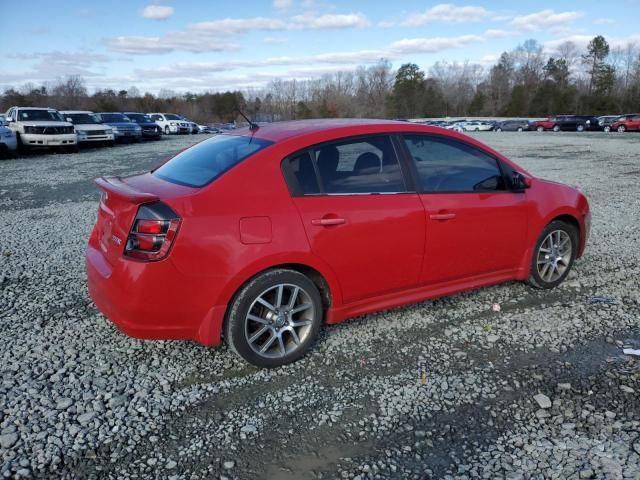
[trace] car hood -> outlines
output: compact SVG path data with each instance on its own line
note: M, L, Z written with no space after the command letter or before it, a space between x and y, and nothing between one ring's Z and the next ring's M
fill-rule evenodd
M159 126L154 122L136 122L136 124L143 128L156 128Z
M110 127L110 125L106 124L78 124L74 125L76 130L89 131L94 131L105 130L105 129Z
M30 126L53 127L66 127L73 126L71 123L58 121L36 121L38 120L30 121L21 121L17 122L25 126Z

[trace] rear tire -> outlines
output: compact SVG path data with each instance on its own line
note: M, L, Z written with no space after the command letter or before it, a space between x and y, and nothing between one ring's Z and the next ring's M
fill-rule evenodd
M572 225L562 221L556 220L547 225L541 233L535 245L532 257L530 269L529 284L537 288L550 289L560 284L568 275L574 262L578 249L579 235L577 229Z
M544 131L544 127L540 126L539 125L536 129L537 132L542 132Z
M583 125L578 125L576 128L577 132L584 132L585 130L585 126Z
M608 133L611 131L611 127L609 126L605 126L603 130Z
M553 128L554 133L555 132L559 132L560 131L560 127L557 125L556 124Z
M323 317L322 301L317 287L308 277L294 270L282 269L275 269L264 272L250 281L236 294L229 308L224 331L225 339L232 350L248 362L259 367L273 368L294 362L303 356L315 341L321 326Z
M618 132L623 133L626 131L626 127L624 125L620 125L617 129Z
M523 130L523 128L522 127L518 127L517 130L518 132L522 132Z
M502 132L503 131L502 128L499 127L495 130L498 132Z
M166 135L170 135L170 131L169 126L165 126L164 130L164 134Z

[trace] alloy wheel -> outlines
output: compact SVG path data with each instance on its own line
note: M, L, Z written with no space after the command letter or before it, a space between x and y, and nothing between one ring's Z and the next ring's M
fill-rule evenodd
M572 242L568 233L563 230L554 230L548 234L541 243L537 253L537 270L540 277L543 281L550 283L554 282L560 278L570 266L572 255Z
M278 284L264 291L252 302L245 319L244 331L247 342L252 350L259 355L268 358L280 358L288 355L297 350L307 339L311 332L313 321L316 314L313 302L308 292L299 286L291 284Z

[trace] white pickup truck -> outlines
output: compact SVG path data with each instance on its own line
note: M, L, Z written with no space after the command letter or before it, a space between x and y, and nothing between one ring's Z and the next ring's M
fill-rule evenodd
M5 113L9 128L15 132L17 138L18 148L28 149L40 147L54 147L73 152L78 151L76 134L73 124L64 121L57 110L50 108L22 107L12 107Z

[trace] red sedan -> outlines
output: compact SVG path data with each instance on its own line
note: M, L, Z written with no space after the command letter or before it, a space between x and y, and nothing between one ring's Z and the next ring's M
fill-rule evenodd
M610 130L614 130L619 132L632 131L640 131L640 114L631 114L627 115L624 115L616 119L610 126Z
M583 254L590 226L589 205L584 195L569 186L536 178L499 153L467 136L436 127L380 120L315 120L279 123L217 136L187 149L149 173L126 178L106 177L96 180L104 192L86 253L89 292L99 309L127 334L144 339L191 339L212 347L224 340L248 362L271 368L297 360L312 345L323 323L333 324L354 316L515 279L543 288L553 288L566 278L575 259Z

